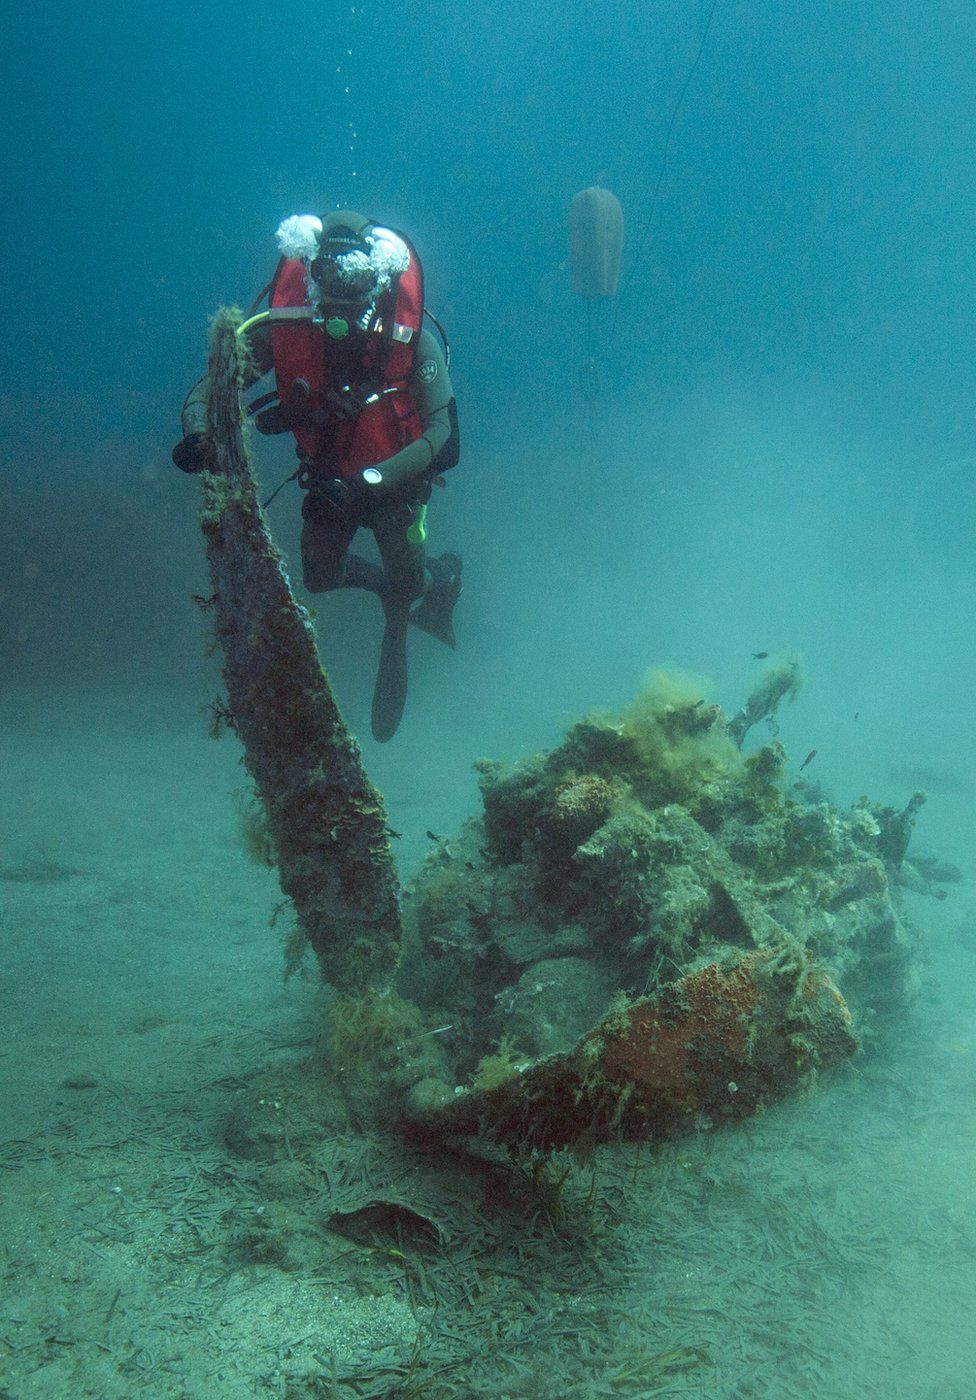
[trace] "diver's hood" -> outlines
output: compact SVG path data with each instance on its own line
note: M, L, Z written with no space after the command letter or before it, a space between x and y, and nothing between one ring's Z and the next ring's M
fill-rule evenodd
M307 264L309 301L315 304L348 304L373 308L381 296L390 291L395 279L409 267L410 255L406 243L393 231L344 212L327 216L326 222L313 215L296 215L283 221L276 234L280 251L285 258L299 258Z

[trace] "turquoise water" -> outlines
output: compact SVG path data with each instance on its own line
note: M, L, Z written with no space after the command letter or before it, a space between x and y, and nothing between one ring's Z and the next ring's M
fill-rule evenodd
M973 1391L973 989L976 972L973 481L972 16L964 6L860 3L798 13L769 3L443 6L366 3L318 15L298 6L170 7L158 16L55 5L7 23L1 90L8 147L0 414L0 924L3 993L0 1390L19 1396L403 1394L968 1397ZM571 1179L568 1215L553 1222L520 1197L421 1267L326 1239L323 1217L374 1169L387 1181L411 1169L402 1149L338 1134L310 1178L292 1157L274 1179L226 1149L222 1127L242 1087L312 1042L323 1014L315 978L282 980L277 884L242 853L234 795L246 785L233 740L208 741L202 711L220 683L191 594L208 592L196 514L199 487L169 465L183 395L203 361L207 317L221 301L247 302L274 269L274 227L289 213L352 205L411 232L425 260L429 303L449 328L463 460L430 507L431 546L465 555L457 655L412 635L410 704L395 742L377 747L367 732L380 611L369 596L316 599L320 648L345 716L388 803L403 874L478 808L475 758L513 759L551 745L582 712L624 706L656 664L703 673L729 712L743 702L761 651L803 653L806 688L779 716L783 743L844 807L862 795L897 806L927 790L915 840L961 869L945 900L903 895L925 946L923 993L879 1057L851 1064L830 1087L736 1129L643 1157L612 1153ZM566 214L574 191L595 182L615 190L625 209L624 283L616 312L599 307L591 343L566 268ZM289 561L297 560L298 494L277 498L269 519ZM292 469L289 444L261 442L258 469L270 488ZM267 1211L279 1213L286 1255L253 1247ZM589 352L600 362L601 393L584 405L578 367Z

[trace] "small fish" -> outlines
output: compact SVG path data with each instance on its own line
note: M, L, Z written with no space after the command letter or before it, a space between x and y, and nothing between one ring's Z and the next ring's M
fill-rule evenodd
M766 659L769 655L768 651L760 651L752 654L753 659Z
M426 833L427 838L432 841L437 842L442 839L436 834L432 831L428 829Z
M859 718L859 711L855 712L853 717L855 721Z
M810 751L800 766L799 772L801 772L810 764L817 754L817 750L815 749Z

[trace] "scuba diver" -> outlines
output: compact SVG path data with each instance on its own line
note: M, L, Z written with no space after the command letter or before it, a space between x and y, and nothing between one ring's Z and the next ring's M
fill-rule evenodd
M406 636L411 622L454 649L453 608L461 589L461 558L453 552L426 559L426 513L433 483L460 458L457 417L447 358L435 336L424 327L423 271L408 238L351 211L336 211L323 216L297 215L284 220L276 232L281 258L271 282L260 293L241 328L250 361L245 388L273 370L276 388L253 401L247 409L260 433L294 433L299 466L290 478L303 489L301 551L304 586L312 594L347 586L377 593L384 609L385 627L372 708L372 733L381 743L391 738L399 725L407 695ZM207 376L190 389L181 414L183 437L171 453L176 466L188 473L206 470L211 456L206 431ZM373 530L383 567L348 551L358 528ZM256 311L267 295L268 311Z

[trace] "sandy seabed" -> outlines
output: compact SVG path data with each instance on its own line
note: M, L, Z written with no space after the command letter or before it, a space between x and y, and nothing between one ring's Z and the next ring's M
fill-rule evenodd
M0 1125L0 1395L11 1397L492 1396L894 1397L969 1400L976 1371L976 899L972 869L943 903L907 896L929 947L926 989L894 1044L854 1063L814 1094L731 1132L704 1135L657 1152L606 1151L562 1180L562 1165L545 1178L454 1167L455 1216L433 1235L347 1238L329 1225L332 1215L378 1194L414 1200L429 1169L394 1139L372 1137L347 1124L273 1162L238 1156L224 1141L228 1116L254 1081L287 1083L291 1065L313 1052L326 1010L313 976L282 980L282 935L270 922L280 896L272 873L247 861L237 830L233 793L246 787L233 739L209 742L196 709L158 697L5 697L0 741L0 949L3 1007ZM426 776L399 785L390 813L414 864L432 819Z

